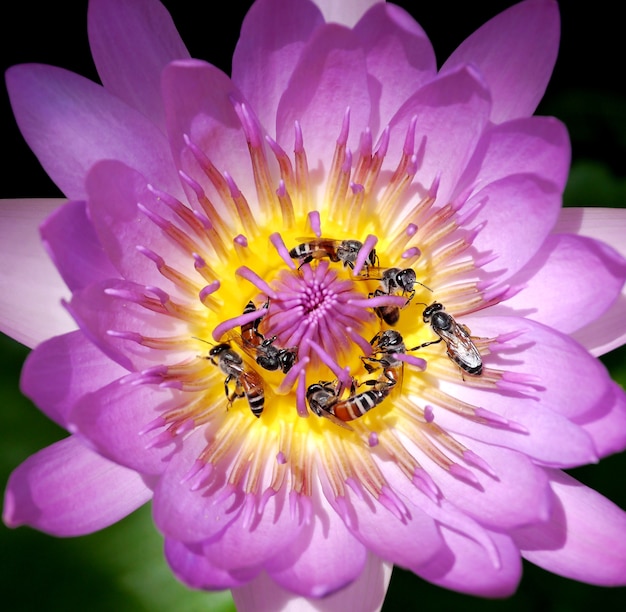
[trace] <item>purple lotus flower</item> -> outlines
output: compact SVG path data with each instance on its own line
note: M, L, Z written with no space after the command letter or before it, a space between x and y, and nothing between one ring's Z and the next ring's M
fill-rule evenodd
M499 598L515 591L523 558L563 576L599 585L626 584L626 513L560 470L589 463L626 448L626 397L596 358L626 341L624 211L560 208L569 166L569 143L565 127L553 118L531 117L545 89L558 51L558 9L552 0L523 1L494 18L465 41L437 72L431 44L418 24L396 5L367 1L336 4L298 0L257 0L245 18L230 78L208 63L190 58L168 14L155 0L91 0L88 35L103 87L59 68L31 64L12 68L6 78L15 115L24 137L68 200L4 201L16 220L4 229L5 271L16 291L2 296L1 329L34 349L23 368L22 390L51 418L72 434L28 459L12 473L5 496L4 521L11 526L27 524L57 536L82 535L110 525L151 499L171 570L190 587L231 590L240 609L298 607L302 598L323 598L327 609L378 609L394 563L438 585L476 595ZM42 219L41 237L58 275L31 236Z

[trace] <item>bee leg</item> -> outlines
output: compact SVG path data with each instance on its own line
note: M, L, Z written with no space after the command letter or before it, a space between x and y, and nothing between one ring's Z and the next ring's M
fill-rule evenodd
M439 339L432 341L427 342L407 350L411 351L418 350L434 344L436 344L442 341L442 338L439 338Z

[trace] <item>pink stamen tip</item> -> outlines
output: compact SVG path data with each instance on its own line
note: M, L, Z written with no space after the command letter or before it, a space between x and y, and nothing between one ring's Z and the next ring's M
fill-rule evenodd
M370 253L377 243L378 239L375 235L369 234L366 238L358 254L354 265L353 274L354 276L358 276L363 267L367 258L368 258Z
M167 422L165 418L160 416L151 421L143 428L137 433L142 436L150 432L160 428L164 426Z
M226 181L228 187L232 198L235 199L241 196L241 191L240 191L231 175L227 171L223 171L223 176Z
M277 491L270 487L263 492L259 501L258 506L258 512L263 513L266 506L270 499L276 495Z
M164 259L159 255L150 249L140 245L136 245L136 250L154 262L159 269L165 265Z
M215 292L219 289L220 285L220 281L216 280L209 284L204 287L199 293L199 298L202 303L204 303L204 300L211 294Z
M294 130L295 134L294 145L294 153L302 153L304 149L302 129L300 123L296 120L294 123Z
M458 464L452 464L448 470L450 474L454 477L471 485L482 491L484 489L472 471Z
M441 174L442 173L438 172L433 180L433 182L431 185L430 189L428 191L428 196L434 200L437 196L438 191L440 186L441 178Z
M206 215L200 211L196 210L192 210L193 215L200 223L203 228L207 231L213 229L213 225Z
M440 491L428 473L423 468L419 467L415 469L413 474L412 483L430 499L437 504L440 496Z
M166 220L149 209L141 203L137 203L137 208L146 216L156 225L162 229L166 230L169 224Z
M417 116L413 116L410 121L405 138L403 149L404 154L408 155L413 155L415 142L415 130L416 126Z
M349 184L351 190L354 195L358 194L363 193L365 189L363 185L359 183L350 182L350 186Z
M136 332L128 331L121 331L108 329L106 332L107 335L111 337L126 340L130 340L140 344L142 343L144 339L142 335Z
M346 144L348 138L350 123L350 108L347 106L342 123L341 131L337 140L337 145L341 146Z
M276 195L280 198L282 198L286 196L287 195L287 191L285 183L283 179L279 179L279 185L276 191Z
M309 415L305 400L307 387L306 384L306 377L300 370L298 378L298 383L296 391L296 404L298 416L305 418L308 418Z
M368 439L368 443L370 447L374 447L378 445L379 444L379 440L378 436L376 432L370 432Z
M344 174L349 174L351 169L352 163L352 154L350 149L346 149L344 162L343 163L341 167L341 172Z
M245 279L256 287L271 299L276 299L277 295L275 291L271 288L267 282L252 270L246 266L240 266L235 273Z
M364 355L366 356L370 355L372 351L372 347L370 343L364 338L357 333L353 328L348 326L346 328L346 332L352 341L360 347Z
M420 257L421 253L420 249L416 247L410 247L410 248L404 251L401 256L404 259L415 259Z
M206 267L207 266L206 262L199 254L195 253L192 254L192 255L194 259L194 266L196 270L198 270Z
M388 150L390 135L390 130L389 126L386 126L381 134L381 135L377 144L375 155L380 158L384 158Z
M196 460L188 472L180 481L181 484L184 484L192 479L205 469L205 467L209 467L202 461Z
M476 466L478 468L488 475L495 479L499 479L496 473L489 465L489 464L478 455L470 450L466 450L463 454L464 459L468 464Z
M307 216L309 226L317 238L321 237L322 232L321 227L321 223L320 216L319 212L315 210L316 211L310 211Z
M256 502L255 497L252 493L247 493L243 504L242 515L242 527L245 529L249 529L253 523L256 515Z
M408 165L407 164L406 174L410 176L414 176L416 174L419 167L419 164L417 155L412 155L410 158Z
M296 270L296 266L292 258L290 257L289 252L284 242L280 233L276 232L270 235L270 241L280 256L289 268Z
M371 157L373 144L372 141L372 135L371 131L368 126L361 134L359 146L359 153L361 157L367 158Z
M271 150L276 157L281 157L285 154L283 150L273 138L266 134L265 139Z
M198 198L202 198L205 194L203 189L199 183L197 182L183 171L179 169L179 175L182 180L193 190Z
M295 383L296 378L305 370L310 361L310 357L303 357L298 359L297 363L295 364L285 376L276 390L276 394L283 395L289 393Z
M393 356L394 358L407 364L420 371L425 371L427 368L427 361L421 358L410 355L403 353L394 353Z
M495 426L500 426L513 431L527 435L529 432L523 425L509 420L483 408L477 407L474 412L476 417L483 419L490 425Z
M233 240L235 244L245 248L248 247L248 242L247 238L243 235L242 234L238 234Z
M261 309L246 313L226 320L216 326L212 333L212 336L218 343L224 335L229 331L237 327L240 327L257 319L264 316L267 312L267 309L261 307Z
M404 520L404 518L408 516L408 511L405 505L389 487L385 485L381 489L381 494L378 499L381 504L389 510L400 520Z
M342 383L345 378L345 370L339 366L339 365L322 347L309 338L306 342L306 344L315 351L320 359L335 375Z
M424 418L427 423L432 423L434 420L434 410L432 405L426 405L424 408L423 412Z
M146 286L146 292L155 296L159 300L162 305L165 305L171 301L169 294L160 288L155 286Z
M287 460L285 454L281 451L279 451L276 456L276 460L278 464L283 465L287 463Z
M408 224L405 230L407 237L412 237L416 234L418 230L418 226L413 223L409 223L411 224Z
M335 509L349 529L354 527L351 515L349 511L345 496L339 496L334 498L335 504Z
M346 477L345 483L355 494L360 500L364 499L363 491L362 487L357 479L353 477Z

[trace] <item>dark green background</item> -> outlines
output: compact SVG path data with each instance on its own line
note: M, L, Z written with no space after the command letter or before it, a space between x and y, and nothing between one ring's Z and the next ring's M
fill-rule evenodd
M116 525L92 536L70 539L55 539L24 527L14 531L0 525L0 596L5 610L80 610L159 611L232 610L229 593L208 594L189 591L176 582L163 562L160 537L152 526L148 506ZM621 18L610 0L601 0L591 3L561 2L562 42L555 73L538 113L558 116L569 127L573 148L573 166L565 198L567 206L623 206L626 202L626 98L622 90L625 54ZM395 570L384 610L463 610L563 612L625 606L626 588L605 589L565 580L527 564L518 593L507 600L488 601L460 595L431 586L409 573ZM86 2L15 2L10 19L5 13L0 20L1 61L3 68L22 61L55 64L96 79L86 39ZM4 337L0 337L0 483L3 487L11 470L30 454L63 436L64 432L48 421L18 391L19 370L28 350ZM227 2L231 15L226 20L218 19L215 8L199 14L198 6L216 7L214 3L172 0L166 2L192 55L208 60L228 71L239 27L248 3ZM423 3L403 2L430 35L440 63L466 35L512 2L498 1ZM59 194L24 143L12 118L5 91L0 96L3 150L2 197L51 197ZM601 464L572 471L574 475L626 509L626 453L603 460ZM623 386L626 382L626 349L619 349L603 359Z

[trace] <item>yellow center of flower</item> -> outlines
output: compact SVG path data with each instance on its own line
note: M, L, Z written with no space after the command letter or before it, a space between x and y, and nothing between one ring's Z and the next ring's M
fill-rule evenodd
M260 511L266 498L282 490L310 497L321 477L337 499L344 495L346 484L356 482L397 516L403 516L403 506L389 487L374 457L393 461L416 486L433 496L437 489L422 468L415 449L459 478L472 482L473 476L458 460L487 469L479 459L437 425L433 405L485 424L515 427L496 416L445 394L439 387L440 379L494 387L501 375L482 366L482 356L488 353L486 341L473 338L453 317L485 304L486 298L473 283L456 280L474 269L474 260L466 253L472 237L457 236L454 206L436 202L437 186L417 187L412 183L418 166L413 148L413 121L394 172L381 172L389 135L386 131L374 149L365 134L355 159L346 146L350 115L346 114L325 182L312 186L303 141L297 124L293 159L270 140L264 142L244 106L235 106L248 140L256 193L242 194L229 174L218 171L205 153L187 137L188 150L196 165L196 175L181 174L197 195L194 214L170 196L153 190L178 216L185 227L168 224L145 211L188 254L193 274L175 270L153 256L160 270L189 300L160 299L166 309L188 323L188 359L161 372L162 383L188 393L187 405L164 414L159 422L173 437L204 426L207 444L197 463L222 470L228 483L255 497ZM195 467L189 475L197 489L207 484ZM141 343L163 349L167 340L143 339ZM209 184L220 201L210 198L202 184Z

